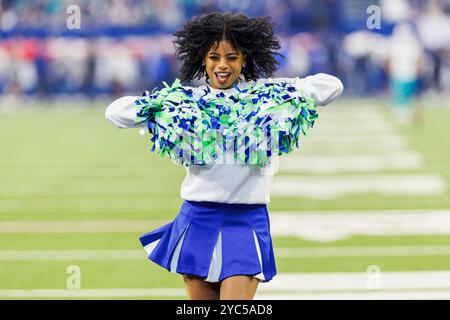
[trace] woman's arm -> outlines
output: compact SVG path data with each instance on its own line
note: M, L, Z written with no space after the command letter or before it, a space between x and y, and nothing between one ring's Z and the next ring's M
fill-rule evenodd
M115 127L122 128L146 128L148 123L144 122L139 124L135 124L136 114L139 108L134 101L140 97L129 96L125 96L118 99L111 103L107 108L105 112L105 118L112 123Z
M288 82L293 85L299 90L303 92L315 101L316 105L320 106L324 106L328 104L337 98L342 94L343 90L343 85L341 81L336 77L322 73L317 74L303 78L295 77L297 78L282 78L266 79L270 82Z

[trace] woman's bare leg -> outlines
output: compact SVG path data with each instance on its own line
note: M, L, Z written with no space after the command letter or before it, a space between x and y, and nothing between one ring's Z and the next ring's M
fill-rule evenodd
M201 278L193 275L184 274L183 277L186 286L189 299L194 300L219 300L220 296L220 283L213 283L207 282Z
M259 280L251 276L233 276L223 280L221 283L220 292L220 300L252 300L256 292L257 287L259 283Z

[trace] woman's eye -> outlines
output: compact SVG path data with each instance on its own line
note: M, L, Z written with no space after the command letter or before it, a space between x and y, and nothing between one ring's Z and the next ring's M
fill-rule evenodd
M215 60L219 60L219 57L215 56L210 56L209 58L212 60L217 61ZM237 60L237 57L228 57L228 59L233 61Z

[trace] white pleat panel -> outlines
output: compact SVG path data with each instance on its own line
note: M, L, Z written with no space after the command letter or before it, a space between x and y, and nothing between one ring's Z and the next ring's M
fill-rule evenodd
M261 273L258 274L254 276L256 278L261 281L264 281L265 279L263 272L263 267L262 260L261 251L258 239L256 234L254 230L253 231L254 239L257 252L259 261L261 268Z
M160 239L157 240L148 244L144 247L144 249L146 252L148 256L152 253L155 248L160 241Z
M222 269L222 235L220 231L214 248L209 270L208 275L205 281L212 282L218 282L219 280ZM170 272L176 273L179 257L183 243L186 232L187 232L188 226L186 226L175 248L170 265ZM265 280L263 269L261 251L258 239L256 234L253 229L253 234L257 253L259 262L261 267L261 273L254 276L256 278L261 281ZM150 255L160 240L151 243L144 247L145 251Z
M222 267L222 239L221 232L220 230L213 252L208 275L205 281L212 282L218 282L221 273Z
M176 273L179 257L182 246L186 232L188 228L188 224L183 231L181 236L177 244L172 257L170 265L170 272Z
M214 248L209 271L207 278L205 280L209 282L218 282L219 280L222 268L222 241L221 232L220 232L216 243ZM261 267L261 273L254 276L256 278L261 281L264 281L265 279L263 272L262 259L260 246L255 231L253 231L254 239L259 262Z

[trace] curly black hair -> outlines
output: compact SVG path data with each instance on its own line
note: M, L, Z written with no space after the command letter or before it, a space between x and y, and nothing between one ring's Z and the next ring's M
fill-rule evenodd
M232 45L234 49L242 52L245 57L245 64L242 69L242 73L247 81L256 80L262 77L270 77L277 69L279 64L275 58L277 55L281 57L283 56L276 51L281 48L280 43L273 30L275 25L270 21L270 17L262 17L250 18L241 13L236 14L215 12L213 13L196 16L185 22L182 29L173 34L175 38L173 41L177 58L182 61L180 81L190 81L195 78L199 79L206 75L205 68L202 61L212 45L217 44L223 40L227 40Z

